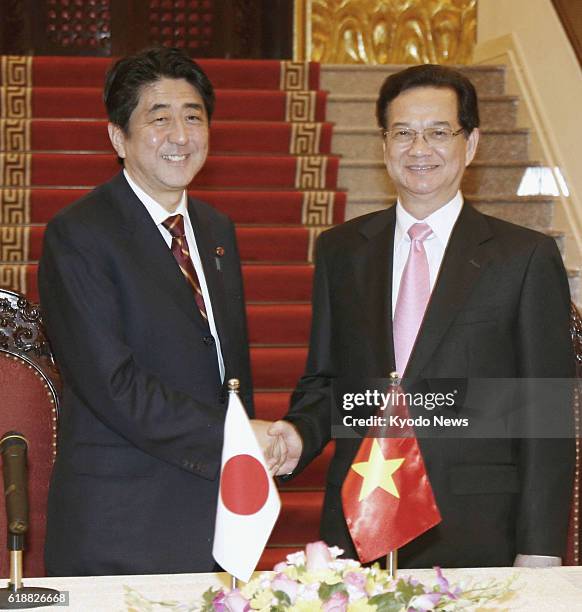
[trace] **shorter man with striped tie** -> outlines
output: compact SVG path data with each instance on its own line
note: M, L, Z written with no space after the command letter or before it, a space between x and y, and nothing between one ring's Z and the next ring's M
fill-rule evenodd
M49 497L46 548L46 568L51 575L136 574L213 571L212 549L226 403L225 383L231 376L240 379L242 401L252 416L252 388L241 271L233 224L226 216L188 195L186 190L205 162L208 151L209 126L214 106L214 90L204 71L183 52L176 49L151 49L117 61L107 75L104 94L110 140L123 167L121 172L58 215L48 224L39 274L41 301L47 328L64 383L59 428L59 445ZM265 431L263 423L253 421L257 430Z
M479 115L475 88L463 74L440 65L414 66L386 78L377 101L377 118L382 131L385 164L396 190L396 206L355 219L322 234L318 243L314 286L312 335L306 370L295 391L289 415L271 429L288 452L278 474L299 473L327 444L341 407L332 397L332 384L356 379L385 378L394 370L402 376L407 387L439 392L453 378L469 386L492 378L501 390L504 380L567 379L574 375L573 349L569 333L569 288L560 254L552 237L481 214L464 197L460 188L465 169L475 157L479 136ZM399 550L401 567L459 566L558 565L565 550L574 456L571 438L539 438L540 431L528 426L540 413L567 423L571 414L569 391L565 388L544 405L518 394L504 403L456 400L448 412L460 422L497 422L507 425L519 409L523 419L520 437L458 437L430 431L418 440L442 521ZM350 473L350 483L367 478L351 472L361 440L338 438L327 478L321 537L354 556L356 552L345 520L342 487ZM394 498L398 498L398 470L392 466L394 473L376 474L374 482ZM410 408L416 416L432 418L431 408ZM393 460L402 458L382 457L387 467Z

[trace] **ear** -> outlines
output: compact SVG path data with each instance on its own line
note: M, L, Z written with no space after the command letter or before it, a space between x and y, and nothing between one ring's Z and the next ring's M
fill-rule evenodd
M466 141L466 153L465 166L467 166L471 163L475 156L480 135L479 129L475 127L468 137Z
M116 152L119 157L124 159L126 156L125 146L125 142L126 136L121 127L110 122L108 124L108 131L110 140L112 145Z

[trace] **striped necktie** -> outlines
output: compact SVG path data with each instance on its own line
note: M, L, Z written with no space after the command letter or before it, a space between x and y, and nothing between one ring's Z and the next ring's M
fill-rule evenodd
M171 251L188 283L192 288L194 293L195 301L204 320L208 320L206 309L197 274L191 259L185 233L183 216L180 213L169 217L163 222L163 226L169 231L172 237Z

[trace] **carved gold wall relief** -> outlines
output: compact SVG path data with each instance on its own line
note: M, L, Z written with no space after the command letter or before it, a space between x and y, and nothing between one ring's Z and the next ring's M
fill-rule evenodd
M296 11L296 15L303 15L303 30L296 33L296 40L304 40L304 58L326 63L353 63L376 64L399 63L452 63L461 64L470 62L476 34L476 0L295 0L302 4L302 11ZM302 28L297 18L295 28Z

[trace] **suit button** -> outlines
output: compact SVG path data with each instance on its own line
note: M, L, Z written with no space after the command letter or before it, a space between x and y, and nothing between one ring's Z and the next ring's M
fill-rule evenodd
M213 336L209 335L211 336L204 336L202 339L205 345L206 344L207 346L211 346L214 344L214 340Z

